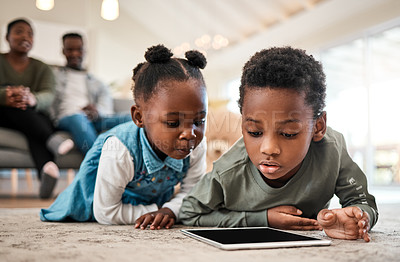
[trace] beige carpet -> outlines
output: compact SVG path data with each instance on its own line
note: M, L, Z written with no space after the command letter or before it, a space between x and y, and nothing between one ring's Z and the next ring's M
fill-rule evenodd
M380 218L378 223L371 233L373 242L367 243L360 240L355 241L333 240L332 246L251 250L229 251L224 251L187 237L180 232L183 226L179 224L170 230L151 231L147 230L137 230L130 226L105 226L94 223L45 223L40 221L38 215L39 209L35 208L27 209L0 209L0 261L133 261L203 261L231 261L333 261L337 262L352 261L400 261L400 204L379 205L380 213ZM309 232L297 231L297 233L323 238L327 238L323 232L313 231Z

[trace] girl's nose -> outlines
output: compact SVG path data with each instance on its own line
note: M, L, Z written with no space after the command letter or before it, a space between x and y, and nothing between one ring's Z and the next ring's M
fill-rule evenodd
M272 135L265 135L263 139L260 148L261 153L267 155L278 155L282 152L281 151L277 138L276 138Z
M196 138L195 130L194 130L193 126L185 128L184 129L181 133L179 137L181 139L185 139L190 140Z

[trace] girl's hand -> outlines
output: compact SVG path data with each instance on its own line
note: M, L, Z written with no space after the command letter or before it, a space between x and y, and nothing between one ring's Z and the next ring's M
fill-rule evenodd
M268 225L274 228L290 230L322 230L321 226L318 224L317 220L313 219L306 218L300 217L302 211L293 206L279 206L272 208L268 209Z
M368 213L362 211L360 208L353 206L339 209L335 209L331 210L325 209L321 210L318 215L318 221L328 236L333 238L344 239L363 239L368 243L371 239L368 232L370 228L369 220L370 221Z
M146 229L149 224L150 224L150 229L154 230L155 229L160 229L165 227L167 229L171 228L174 225L176 217L174 213L168 208L162 208L157 211L148 213L147 213L143 215L136 220L135 228Z

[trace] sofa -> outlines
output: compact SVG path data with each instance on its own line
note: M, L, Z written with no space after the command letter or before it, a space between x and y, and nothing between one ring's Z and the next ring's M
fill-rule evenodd
M32 174L31 169L36 168L30 155L27 140L21 132L14 130L0 127L0 169L7 169L11 170L11 194L16 196L18 189L18 173L21 169L24 171L28 186L28 187L32 187ZM68 179L70 183L74 176L74 170L78 169L84 157L77 148L73 148L70 152L65 155L60 156L56 156L55 161L59 168L68 170ZM116 113L130 113L130 108L133 104L133 100L125 99L114 99L114 109ZM63 131L57 131L55 135L67 137L71 137L68 133Z

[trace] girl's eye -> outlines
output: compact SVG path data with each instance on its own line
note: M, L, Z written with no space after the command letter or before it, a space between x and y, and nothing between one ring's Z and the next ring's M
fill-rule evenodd
M175 128L179 127L180 123L179 121L168 121L167 120L166 125L171 128Z
M293 134L285 133L281 133L282 136L286 138L294 138L297 134L298 133Z
M253 137L258 137L262 135L262 132L258 131L259 132L254 132L248 131L248 134Z
M201 126L205 124L205 119L203 119L199 121L194 121L194 124L197 126Z

